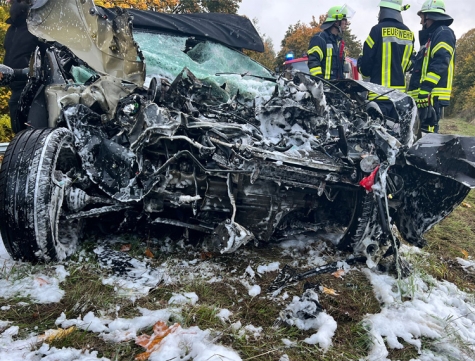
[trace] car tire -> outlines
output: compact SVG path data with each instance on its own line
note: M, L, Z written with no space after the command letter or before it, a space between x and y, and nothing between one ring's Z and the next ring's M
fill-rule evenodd
M79 169L80 162L73 144L73 134L65 128L43 128L45 129L25 130L17 134L7 148L0 170L0 231L6 250L16 260L22 260L31 262L61 260L67 258L76 251L81 227L81 220L71 220L61 217L65 192L69 183L66 173Z

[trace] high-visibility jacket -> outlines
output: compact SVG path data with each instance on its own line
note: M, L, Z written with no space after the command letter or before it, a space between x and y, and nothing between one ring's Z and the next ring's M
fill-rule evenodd
M421 40L421 48L416 56L408 93L415 98L417 98L420 90L424 90L430 93L432 97L437 97L445 107L449 105L454 74L456 37L452 29L447 26L435 23L431 28L421 31L419 36Z
M311 75L321 77L328 80L343 79L343 66L345 59L344 46L344 42L340 37L333 34L328 29L317 33L311 38L308 51L308 66Z
M405 74L409 69L414 46L414 33L404 24L394 19L388 18L382 20L375 26L371 30L363 46L363 53L358 62L359 70L364 77L369 77L371 82L376 84L406 92L406 78ZM380 97L376 94L370 92L368 96L369 101L378 97L378 100L387 100L387 97Z

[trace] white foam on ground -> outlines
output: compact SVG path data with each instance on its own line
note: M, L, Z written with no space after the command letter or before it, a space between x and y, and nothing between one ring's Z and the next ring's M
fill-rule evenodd
M421 355L420 360L438 360L442 361L457 360L469 360L475 353L475 304L473 296L461 291L452 283L445 281L441 282L427 275L423 277L416 273L398 283L396 279L387 275L375 273L366 268L364 272L372 284L376 298L383 303L381 313L366 316L364 323L369 327L373 345L367 360L374 361L383 361L388 360L388 348L399 349L404 347L399 340L403 340L417 349ZM404 293L406 297L411 296L411 300L402 302L400 290ZM422 349L422 337L429 345Z

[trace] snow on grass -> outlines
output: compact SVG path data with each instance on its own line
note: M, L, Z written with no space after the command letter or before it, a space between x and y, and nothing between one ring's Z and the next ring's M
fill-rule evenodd
M233 312L227 309L221 309L217 315L218 318L224 323L229 322L229 319L233 313Z
M248 290L248 295L252 297L254 297L260 294L261 292L261 287L258 285L251 285L248 281L244 280L241 280L242 285Z
M257 273L260 274L271 272L279 270L280 264L280 262L274 262L264 265L259 265L257 268Z
M441 282L429 276L423 277L416 272L408 278L398 282L395 278L365 269L364 272L373 286L375 295L382 304L382 311L378 314L367 315L364 321L368 327L373 346L367 360L386 360L389 353L387 348L400 349L404 347L399 340L403 340L407 343L414 346L421 354L420 360L465 360L467 353L475 354L475 304L473 296L461 291L452 283L445 281ZM422 349L422 337L433 340L431 350ZM401 292L411 300L401 301Z
M100 264L103 268L111 270L114 274L109 277L103 279L103 284L114 286L115 290L121 295L130 298L134 303L137 298L147 295L152 288L157 286L160 282L170 283L171 281L167 273L165 268L157 269L151 268L148 263L139 260L128 255L127 253L116 251L106 246L100 246L93 250L98 258Z
M35 303L43 304L59 302L64 295L64 291L60 288L60 284L64 281L69 274L65 269L63 265L58 265L54 266L54 274L48 274L40 267L32 267L28 264L13 261L7 252L0 237L0 298L6 299L16 297L28 297Z
M171 334L164 339L159 351L152 354L149 360L154 361L183 360L183 359L200 361L242 361L241 357L233 350L224 346L213 344L211 335L209 330L204 331L195 326L187 329L178 327L177 331Z
M179 309L164 309L155 311L151 311L143 308L138 308L143 315L130 319L122 318L110 319L97 317L91 312L86 315L83 319L79 318L75 319L66 319L64 313L56 320L56 324L64 328L75 326L81 329L97 333L105 340L111 342L122 342L136 339L139 335L139 331L152 326L159 321L168 322L171 316L179 317ZM240 361L241 359L237 353L231 349L220 345L213 344L210 330L202 330L197 327L183 328L180 325L175 331L164 338L159 349L151 355L150 360L155 361L186 358L196 360L223 360Z
M71 348L63 348L59 349L52 347L45 343L36 351L30 351L33 347L41 343L38 337L34 335L22 340L15 340L19 330L19 326L12 326L4 331L0 336L0 360L5 361L32 360L59 361L93 361L97 360L102 361L110 361L106 358L97 358L98 351L79 350Z
M456 258L458 262L464 270L468 273L475 274L475 262L472 260L468 259Z
M0 298L9 298L17 296L24 297L30 297L32 301L41 304L54 303L60 301L64 295L64 291L60 288L60 284L64 279L65 274L64 270L64 266L56 266L56 276L50 276L40 272L32 274L25 278L9 280L7 279L0 279Z
M318 300L318 294L312 289L307 289L304 293L302 297L294 296L292 301L280 315L281 320L290 326L295 326L301 330L315 330L318 331L303 341L313 345L317 344L324 350L328 350L332 344L332 340L337 328L337 323L332 317L322 310Z
M137 337L140 330L153 326L157 321L168 321L172 315L179 317L180 313L180 309L170 308L152 311L144 308L137 308L143 315L130 319L118 317L114 319L108 318L98 317L92 312L87 313L83 318L79 317L75 319L67 319L64 313L55 321L56 325L66 329L73 326L83 330L98 333L104 340L114 342L121 342L133 340Z
M168 304L171 305L181 305L188 304L195 305L199 299L195 292L187 292L189 293L177 294L179 293L174 293L172 297L169 299Z

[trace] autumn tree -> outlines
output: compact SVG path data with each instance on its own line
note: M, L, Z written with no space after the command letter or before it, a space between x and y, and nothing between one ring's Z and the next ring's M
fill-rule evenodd
M299 20L296 24L289 26L287 30L281 43L281 49L277 56L277 66L281 65L285 60L285 55L292 51L295 57L299 57L303 56L307 52L310 39L314 34L320 30L320 25L315 21L314 17L310 24L301 23Z
M273 44L272 39L265 34L262 34L259 27L257 18L254 18L252 21L262 40L264 45L264 52L259 52L248 50L244 50L244 53L250 57L263 65L273 71L275 65L275 61L276 55Z
M10 140L13 134L10 127L10 120L8 108L8 100L10 96L10 92L8 87L0 87L0 142L6 142ZM4 42L5 35L9 25L5 22L9 16L9 7L7 1L0 1L0 37L2 45ZM5 53L4 47L0 45L0 60L3 61Z
M466 33L457 41L456 48L456 65L454 75L452 99L451 100L451 106L449 110L450 114L456 114L468 120L472 120L475 118L473 114L473 99L475 99L475 27Z
M351 32L350 23L348 23L348 27L346 31L342 35L344 42L345 40L346 55L353 58L357 59L362 52L362 45L361 41L357 40L357 37Z
M131 8L143 10L149 10L170 13L186 13L209 12L215 12L235 14L237 11L242 0L107 0L96 0L95 3L105 7L115 7L115 6L127 8Z

